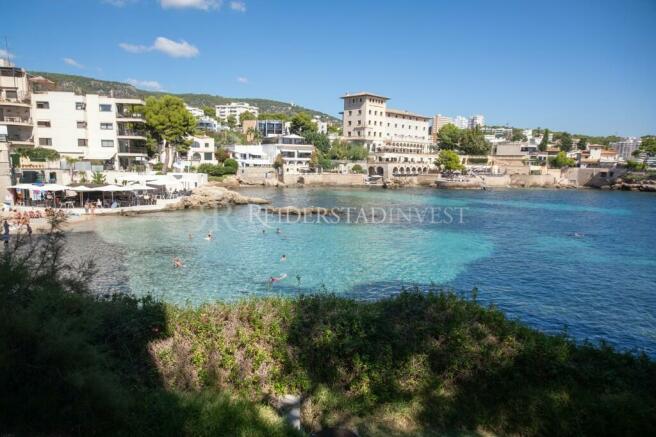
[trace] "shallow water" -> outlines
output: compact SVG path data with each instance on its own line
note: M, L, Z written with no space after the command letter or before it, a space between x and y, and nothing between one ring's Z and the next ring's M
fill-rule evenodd
M656 196L650 194L589 191L519 190L467 191L352 189L247 189L245 194L270 198L275 206L295 205L352 208L349 218L343 213L327 224L325 220L279 224L276 217L269 216L269 229L263 224L264 216L253 207L236 207L229 210L184 211L127 218L98 219L88 232L71 234L71 243L79 256L96 258L101 271L95 287L102 290L119 289L139 294L150 293L173 302L197 304L218 299L231 300L253 295L292 294L325 290L360 298L375 298L399 292L402 287L438 285L466 291L478 286L480 302L495 304L511 316L547 332L566 331L577 339L606 340L623 349L641 349L656 357ZM180 257L186 266L178 270L172 267L172 257ZM287 278L271 286L268 278L285 274ZM216 237L212 242L203 238L210 229Z

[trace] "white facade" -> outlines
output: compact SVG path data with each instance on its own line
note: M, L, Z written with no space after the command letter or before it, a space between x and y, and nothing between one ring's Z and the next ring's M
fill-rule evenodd
M188 167L196 167L202 164L219 164L215 156L215 143L214 138L207 136L194 136L189 138L191 144L186 154L182 155L180 161L183 166Z
M34 141L36 146L54 149L64 157L76 158L85 161L100 161L111 167L118 169L126 169L133 164L144 163L147 157L145 145L144 117L142 109L143 101L139 99L121 98L89 94L81 96L71 92L49 91L42 93L33 93L32 98L32 115L34 123Z
M281 155L283 160L283 171L290 174L297 173L306 172L310 170L309 163L312 153L314 150L314 146L309 144L302 144L302 137L295 135L287 135L279 137L279 143L252 145L230 145L225 147L237 162L240 168L249 167L272 167L277 155Z
M215 105L216 117L222 121L226 121L230 116L234 116L238 123L239 121L239 117L242 113L249 112L253 114L256 118L259 114L259 108L244 102L231 102L230 104L224 105Z
M475 115L470 118L468 127L473 130L476 126L477 127L481 128L485 126L485 123L484 116L479 114L480 115Z
M205 116L205 114L203 110L199 108L190 106L189 105L185 105L186 108L194 117L199 118Z
M216 120L211 117L203 115L203 116L197 118L197 128L208 131L214 132L218 132L220 129L220 125Z
M453 124L459 128L461 129L465 129L469 128L469 120L467 117L461 116L459 115L454 118Z
M633 152L638 149L641 143L641 139L637 137L628 137L623 139L620 141L611 143L610 146L617 151L618 155L622 157L625 161L626 160L634 159Z
M327 134L328 130L328 123L324 121L323 122L319 116L315 116L312 121L316 124L318 133Z

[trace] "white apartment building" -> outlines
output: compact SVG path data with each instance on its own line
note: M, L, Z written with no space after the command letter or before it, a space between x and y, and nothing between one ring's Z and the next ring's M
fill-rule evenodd
M454 118L453 123L456 126L461 129L468 129L470 125L470 123L469 118L462 116L459 115Z
M107 169L128 169L134 165L145 164L147 159L146 146L146 136L144 128L145 119L142 110L144 102L140 99L128 98L117 98L92 94L80 95L70 92L48 91L32 93L32 116L34 124L34 140L35 146L54 149L63 157L75 158L96 166L102 166Z
M205 114L203 110L199 108L187 105L185 105L186 108L194 117L199 118L205 116Z
M269 140L278 142L275 142L256 145L229 145L225 147L231 154L234 159L238 162L239 168L256 167L272 167L277 156L281 154L283 161L283 171L287 174L295 174L310 171L309 162L315 146L308 144L304 144L304 138L297 135L283 135Z
M312 121L314 122L317 127L317 131L323 134L327 134L328 130L328 123L324 121L323 122L319 116L314 116Z
M640 147L641 139L637 137L627 137L617 142L610 143L610 145L613 149L617 151L618 155L622 157L625 160L635 159L632 154L636 150Z
M222 121L226 121L230 116L234 116L238 123L239 121L239 117L242 113L249 112L256 116L255 117L259 116L259 108L253 105L243 102L231 102L230 104L224 105L215 105L216 117Z
M484 116L479 114L480 115L475 115L470 118L468 124L468 128L473 129L477 127L481 128L485 126L485 121Z
M388 98L374 93L361 92L342 96L344 102L343 121L343 140L363 142L370 152L370 160L369 173L388 177L395 174L412 174L427 173L432 166L437 155L432 148L433 143L429 130L430 117L402 110L392 109L387 107Z
M218 162L215 155L215 142L214 138L207 136L194 136L188 139L192 142L191 143L188 151L180 154L180 158L178 163L181 167L196 167L202 164L212 164L216 165Z

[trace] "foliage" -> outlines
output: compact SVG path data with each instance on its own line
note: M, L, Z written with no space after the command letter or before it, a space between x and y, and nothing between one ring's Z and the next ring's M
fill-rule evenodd
M566 132L563 132L559 134L559 147L561 151L568 152L572 150L573 144L573 140L571 134L570 134Z
M438 144L441 149L454 150L458 148L460 143L461 135L461 130L453 124L449 123L440 128L437 136L438 140Z
M203 106L202 108L204 115L209 117L214 118L216 117L216 111L215 107L205 105L207 106Z
M236 161L232 159L227 159L223 164L219 164L215 165L214 164L206 163L201 164L195 169L199 173L204 173L210 176L222 176L237 173L238 165Z
M0 259L0 418L3 431L11 435L206 435L276 436L295 435L267 405L267 401L287 392L303 395L302 422L308 432L344 423L357 428L360 435L423 435L460 434L531 435L653 435L656 431L656 363L644 356L618 353L606 345L576 344L565 336L546 335L505 317L500 310L476 304L476 289L470 299L440 290L407 291L380 301L359 301L327 294L286 299L272 298L179 307L129 295L91 296L86 286L92 278L93 265L69 266L61 260L63 234L54 232L34 242L36 249L6 251Z
M510 140L513 141L528 141L528 137L524 134L523 129L517 128L513 128Z
M235 129L238 123L236 117L233 115L229 115L226 120L226 123L230 129Z
M656 156L656 136L645 136L641 138L641 143L638 149L640 153L644 153L650 156Z
M304 137L304 141L308 144L312 144L319 150L323 153L327 153L330 149L331 145L329 140L326 134L321 133L314 131L306 131L301 135Z
M290 121L291 120L291 116L285 113L272 113L260 112L258 116L259 121L260 120L278 120L284 122Z
M216 149L215 153L215 157L219 162L223 163L230 157L230 153L224 148L220 147Z
M60 154L56 150L47 148L39 147L32 148L22 148L18 150L19 155L31 159L29 160L35 162L54 161L60 159Z
M474 129L467 129L462 132L459 149L463 153L469 155L487 155L490 150L490 144L485 140L484 133L477 125Z
M215 144L218 146L223 146L235 144L247 144L246 136L240 132L236 131L230 131L225 130L215 133L208 133L211 137L215 139Z
M152 165L152 169L155 171L162 171L163 169L164 164L162 163L156 163Z
M310 114L306 113L298 113L292 117L291 122L290 132L294 134L300 135L305 137L308 134L317 132L317 127Z
M554 157L549 159L550 166L554 168L572 167L576 165L576 161L572 158L567 157L566 151L561 151Z
M550 133L549 129L545 129L544 132L542 139L538 146L539 151L544 152L548 149L549 139Z
M446 149L447 150L441 150L437 159L435 162L435 165L440 167L444 171L459 171L465 168L461 163L460 157L455 151Z
M257 118L254 114L249 111L245 111L239 115L239 123L242 124L246 120L256 120Z
M633 171L645 171L648 165L644 162L632 160L627 160L626 165L626 167Z
M326 155L331 159L336 160L342 160L359 161L366 160L368 156L368 151L364 145L358 142L350 142L337 140L332 143L329 150Z
M274 160L273 164L272 165L274 169L282 169L284 164L284 160L282 156L283 155L279 153Z
M318 168L319 168L319 154L320 152L316 148L312 151L308 164L310 168L310 169L314 170Z
M105 175L101 172L96 171L92 173L92 177L91 182L94 184L105 184L106 180Z
M577 143L577 149L580 150L586 150L588 145L587 138L585 137L581 137Z
M355 174L362 174L366 172L360 164L356 164L351 167L351 172Z

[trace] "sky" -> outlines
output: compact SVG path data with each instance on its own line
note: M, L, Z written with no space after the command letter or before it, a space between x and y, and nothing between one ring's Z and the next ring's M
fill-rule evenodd
M132 83L141 88L178 92L207 93L233 97L260 97L291 102L337 116L343 105L339 97L347 92L368 91L389 96L388 106L425 114L463 115L484 114L487 124L508 124L519 127L541 127L592 135L643 135L656 133L656 0L497 0L408 0L404 1L344 0L323 1L291 0L1 0L0 55L8 49L14 63L27 69L73 74Z

